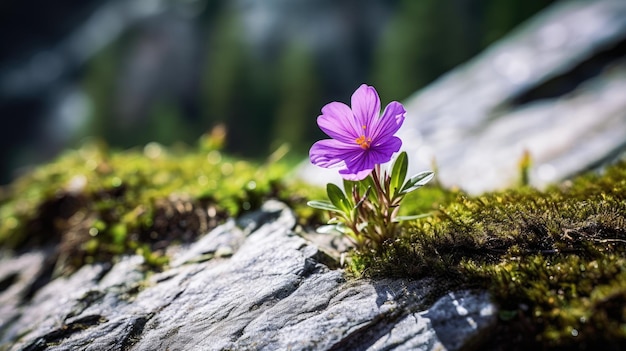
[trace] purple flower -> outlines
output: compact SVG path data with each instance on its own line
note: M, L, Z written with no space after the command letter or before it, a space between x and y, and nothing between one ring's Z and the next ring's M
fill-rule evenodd
M322 113L317 120L319 128L332 138L318 141L310 148L309 155L312 164L325 168L340 167L339 172L344 179L351 180L361 180L368 176L376 164L380 164L390 161L393 153L399 151L402 141L394 135L402 124L405 118L405 108L398 102L394 101L388 104L380 117L380 100L376 91L373 87L363 84L353 94L351 100L351 108L341 102L332 102L322 107Z

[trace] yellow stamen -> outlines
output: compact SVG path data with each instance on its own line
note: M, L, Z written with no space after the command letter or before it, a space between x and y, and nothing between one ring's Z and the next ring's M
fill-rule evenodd
M372 140L371 138L367 138L363 135L362 135L354 141L364 150L369 149Z

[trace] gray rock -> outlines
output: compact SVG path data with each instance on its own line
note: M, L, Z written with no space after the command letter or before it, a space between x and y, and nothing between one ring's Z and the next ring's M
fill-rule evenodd
M296 221L292 212L281 203L267 202L262 209L236 222L230 221L189 246L179 248L170 267L159 273L145 276L140 256L129 256L110 267L103 265L87 265L69 277L55 279L43 287L29 301L13 306L15 317L3 323L0 350L330 350L457 350L479 342L496 323L496 311L487 293L463 291L446 294L431 307L425 303L436 291L436 281L429 279L413 281L396 279L370 280L349 280L342 270L332 270L318 261L319 249L293 231ZM2 265L17 267L37 255L24 255ZM1 293L0 299L10 299L19 288L12 286ZM222 257L213 254L226 246L233 251L232 256Z
M3 258L0 262L0 329L1 343L6 340L5 335L9 335L15 337L8 328L14 321L20 317L20 305L27 298L31 290L37 282L37 278L43 273L44 267L45 255L41 252L34 252L15 257L8 257L8 254L3 253Z
M415 173L436 167L438 181L447 187L457 186L471 193L480 193L514 185L520 179L519 162L526 150L531 155L530 183L540 188L584 171L598 167L619 157L626 149L626 52L626 2L619 0L599 0L595 1L560 1L542 12L473 59L450 72L404 101L408 116L399 134L410 159L409 172ZM335 170L326 170L309 165L307 161L301 172L303 178L316 185L340 181Z

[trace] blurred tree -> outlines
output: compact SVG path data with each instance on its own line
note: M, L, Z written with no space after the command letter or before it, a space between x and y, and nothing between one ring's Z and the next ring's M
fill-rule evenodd
M276 106L279 99L278 93L277 68L276 62L266 62L250 54L246 58L243 74L244 79L238 87L237 103L232 108L232 113L228 122L229 128L227 148L231 151L246 156L263 158L267 156L271 139L273 117L276 112Z
M279 101L273 124L273 149L287 142L293 150L305 154L310 146L309 142L315 135L311 131L315 130L315 117L319 112L321 100L318 81L312 54L299 41L292 41L283 53L278 71L279 89Z
M516 26L552 3L557 0L515 0L509 1L489 0L479 2L483 5L482 12L483 21L481 22L483 35L482 42L482 46L485 47L507 34L511 30Z
M90 99L92 115L84 130L76 136L80 138L89 135L99 136L113 146L120 148L126 148L145 144L151 141L156 141L167 144L177 141L191 142L200 135L202 130L198 125L198 121L193 119L189 110L184 110L189 93L182 88L184 79L177 81L170 78L176 74L181 74L180 67L175 74L161 74L156 76L172 58L171 53L175 50L146 50L146 44L137 44L138 41L146 42L146 28L139 27L136 32L130 32L110 44L90 61L85 68L82 85ZM163 40L147 40L158 48L168 48L168 37ZM147 56L151 65L141 65ZM149 66L147 71L137 70L143 67ZM132 84L136 80L142 80L141 84ZM135 49L142 46L144 52ZM152 80L144 79L151 74Z
M273 108L271 100L277 99L274 88L275 77L272 66L264 63L250 53L250 49L245 43L240 20L235 12L227 10L224 14L220 17L210 33L205 73L203 79L204 119L213 125L222 123L226 125L228 129L226 147L233 153L245 154L249 156L260 156L267 153L271 126L268 122L273 114Z
M91 106L91 115L83 131L79 135L99 136L113 145L120 145L124 141L120 139L119 134L114 131L115 125L112 121L112 117L114 113L114 93L116 90L117 74L120 69L121 46L119 42L115 42L105 48L89 62L85 68L82 83L83 88L90 98Z
M223 123L227 121L230 111L230 107L235 103L234 98L239 93L239 86L243 80L244 56L245 49L242 37L242 28L235 12L229 11L216 19L216 23L208 27L209 32L207 35L208 41L205 67L204 71L202 91L204 116L206 120L213 124Z
M169 100L164 99L156 102L150 111L145 127L135 139L140 145L148 143L155 140L166 145L170 145L179 141L185 141L190 142L199 136L197 134L198 127L192 123L183 123L185 117L183 112L178 104Z
M376 52L371 74L373 83L378 89L383 101L404 99L442 74L470 57L478 51L476 35L471 23L472 10L467 1L453 0L446 1L430 0L417 1L401 0L390 23Z

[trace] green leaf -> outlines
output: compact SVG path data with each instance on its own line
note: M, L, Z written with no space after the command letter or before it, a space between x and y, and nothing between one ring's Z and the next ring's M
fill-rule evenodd
M349 198L352 196L353 188L356 186L358 186L357 182L353 181L345 180L344 178L343 182L345 193Z
M359 207L361 207L363 203L367 200L371 189L371 186L368 186L367 190L365 192L359 202L355 204L352 210L351 214L353 219L356 218L357 218L358 212Z
M340 188L336 185L332 183L327 183L327 194L329 198L331 203L340 210L345 213L349 213L352 208L349 201L346 196Z
M359 202L355 205L353 209L357 209L363 204L366 199L367 201L367 199L372 188L371 186L368 186Z
M344 234L345 232L345 227L342 227L338 225L325 225L318 227L316 230L317 233L324 234Z
M358 224L357 225L357 230L360 232L364 230L362 229L364 229L370 224L367 222L362 222Z
M392 193L392 197L395 197L399 192L403 183L404 183L406 177L408 166L408 160L407 153L403 151L399 154L394 163L392 168L391 177L390 189Z
M423 186L431 180L434 176L434 172L430 171L423 171L412 177L404 184L399 194L406 194L419 188Z
M376 193L369 190L374 189L376 189L376 186L371 174L364 179L358 182L360 193L364 194L363 197L365 198L369 197L370 201L374 202L377 200L375 194Z
M323 200L313 200L307 202L307 205L313 208L324 210L339 212L341 212L338 208L334 206L331 202Z
M393 220L393 222L399 222L413 220L428 217L432 215L429 213L425 213L427 214L412 215L402 216L396 216Z
M333 217L328 220L327 224L336 224L343 223L341 219L337 217Z

